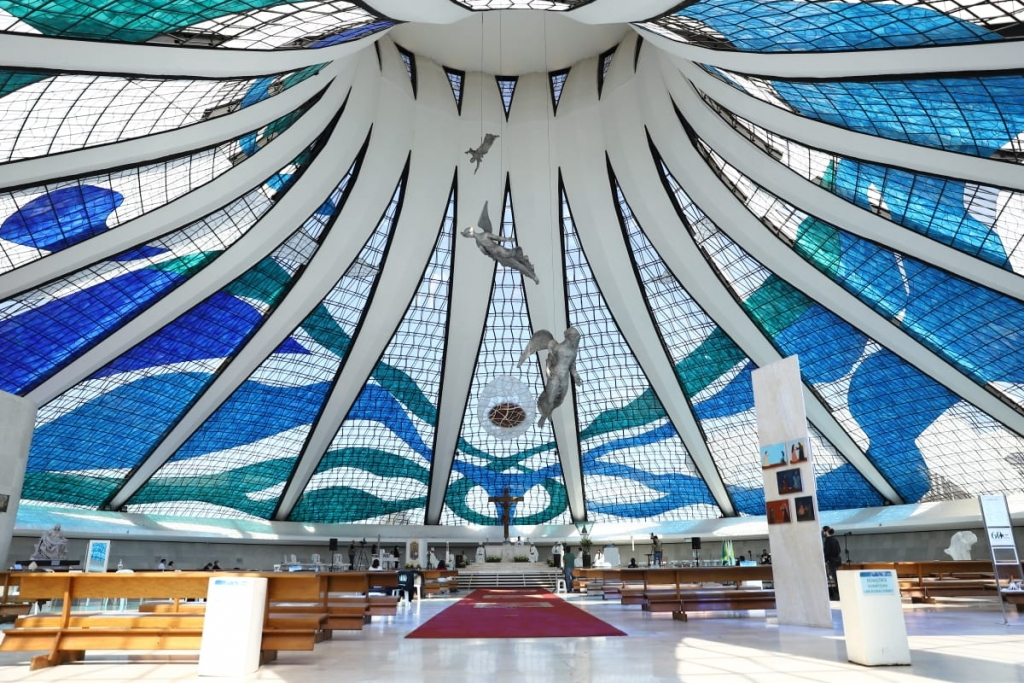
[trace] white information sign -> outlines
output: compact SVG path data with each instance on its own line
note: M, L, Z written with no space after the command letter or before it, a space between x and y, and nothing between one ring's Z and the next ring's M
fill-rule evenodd
M994 547L1014 547L1015 543L1011 527L989 527L988 532L989 544Z
M861 587L861 592L865 595L898 595L894 572L888 571L860 571L859 575Z
M199 658L198 676L243 677L256 671L259 667L260 653L267 586L267 579L260 577L227 577L212 577L209 583Z
M980 499L983 515L986 526L990 528L997 527L1010 527L1012 526L1004 495L981 495Z

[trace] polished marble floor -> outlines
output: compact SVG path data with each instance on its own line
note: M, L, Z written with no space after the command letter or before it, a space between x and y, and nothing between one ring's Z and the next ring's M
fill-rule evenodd
M684 622L584 596L570 596L571 602L625 631L628 637L497 640L409 640L403 636L452 602L434 597L392 619L376 619L362 632L337 633L310 653L283 653L277 662L263 668L245 680L293 683L359 683L363 682L442 683L481 681L488 683L551 683L684 681L702 683L847 682L876 681L908 683L927 681L1004 683L1024 681L1024 615L1011 614L1008 627L995 601L957 599L935 606L904 606L913 662L912 666L867 668L847 662L838 603L833 603L834 630L780 626L762 612L700 615ZM0 681L73 681L116 683L131 681L174 683L189 681L219 683L217 678L198 678L195 656L152 658L91 653L84 662L29 673L27 653L0 653Z

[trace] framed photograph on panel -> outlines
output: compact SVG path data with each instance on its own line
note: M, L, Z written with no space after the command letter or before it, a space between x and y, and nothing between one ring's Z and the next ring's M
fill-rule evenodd
M782 471L776 473L778 490L779 494L787 494L803 492L801 472L800 468L794 468Z
M808 445L806 439L801 439L789 442L786 446L790 464L800 464L808 461Z
M792 522L790 513L789 500L784 498L783 500L771 501L766 502L766 512L768 524L777 524L788 523Z
M796 515L796 519L798 522L815 520L815 515L812 495L794 498L794 503Z
M85 572L97 572L102 573L106 572L110 553L111 541L107 540L90 540L87 548L85 568Z
M761 447L762 469L785 465L787 462L787 455L785 443L779 443Z

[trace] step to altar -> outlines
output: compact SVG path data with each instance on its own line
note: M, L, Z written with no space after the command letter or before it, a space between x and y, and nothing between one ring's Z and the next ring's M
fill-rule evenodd
M539 562L535 563L525 562L486 562L484 563L473 563L468 565L464 568L459 569L460 574L465 573L485 572L492 573L518 573L540 571L561 571L548 566L546 562Z

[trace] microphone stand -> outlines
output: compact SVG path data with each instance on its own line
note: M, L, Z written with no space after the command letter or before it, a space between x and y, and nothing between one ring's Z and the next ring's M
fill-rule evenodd
M845 557L845 564L851 564L850 556L848 548L848 537L852 535L852 532L846 532L843 536L844 551Z

